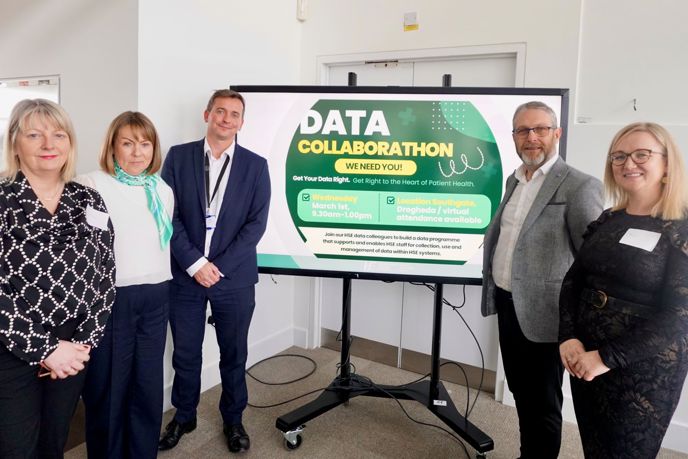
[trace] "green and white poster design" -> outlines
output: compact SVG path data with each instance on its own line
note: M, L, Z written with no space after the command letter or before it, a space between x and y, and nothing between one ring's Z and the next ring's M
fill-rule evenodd
M501 198L503 179L499 149L488 123L470 101L412 100L337 100L319 99L311 108L293 133L285 163L285 184L286 200L294 226L307 247L316 257L381 261L403 261L420 263L463 264L479 250L487 226Z

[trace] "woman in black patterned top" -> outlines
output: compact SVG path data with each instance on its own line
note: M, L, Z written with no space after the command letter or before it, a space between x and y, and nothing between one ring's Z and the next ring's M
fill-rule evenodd
M680 152L670 134L655 123L634 123L623 128L611 142L605 172L605 186L614 205L590 225L576 259L564 280L560 298L560 352L563 364L571 376L571 388L576 415L586 458L655 458L679 400L688 369L688 220L685 172Z
M73 182L76 154L74 130L68 116L61 107L47 100L38 99L20 101L12 111L5 137L4 152L7 169L0 184L0 458L61 457L72 417L83 383L90 350L101 338L114 298L113 232L103 200L96 191Z

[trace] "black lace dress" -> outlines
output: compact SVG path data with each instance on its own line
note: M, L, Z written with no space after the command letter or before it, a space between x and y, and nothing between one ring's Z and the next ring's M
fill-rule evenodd
M580 339L587 350L599 350L602 360L612 370L588 382L571 376L571 387L576 415L586 458L655 458L679 400L688 369L688 221L667 221L653 217L628 215L625 211L606 210L589 228L575 262L564 279L560 299L560 343L572 338ZM645 239L661 234L655 246L649 250L619 242L630 228L647 231ZM602 291L611 298L605 306L599 309L599 296L590 294L591 290Z

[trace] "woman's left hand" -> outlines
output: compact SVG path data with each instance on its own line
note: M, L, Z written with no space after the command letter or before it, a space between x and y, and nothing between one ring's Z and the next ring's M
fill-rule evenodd
M563 365L568 373L572 375L577 376L571 366L577 356L585 352L585 348L582 342L576 338L572 338L561 343L559 348L561 360Z
M85 368L86 362L91 358L89 357L91 347L88 345L76 343L64 340L60 340L57 348L50 353L41 363L45 368L50 369L50 375L52 379L64 379L70 376L74 376Z
M87 344L82 344L74 343L75 346L81 346L84 351L88 354L90 355L90 352L92 348L92 346ZM54 380L59 378L58 374L53 370L48 368L47 366L42 364L43 368L51 370L49 376Z
M570 364L571 367L574 371L575 376L586 381L591 381L596 377L611 370L603 362L598 351L594 350L578 354Z

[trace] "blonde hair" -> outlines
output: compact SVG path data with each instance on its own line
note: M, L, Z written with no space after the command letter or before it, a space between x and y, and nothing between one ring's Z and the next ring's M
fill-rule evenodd
M117 116L110 124L103 143L99 159L99 164L101 169L111 175L115 175L114 160L115 143L118 134L121 129L125 127L131 127L135 134L140 136L152 142L153 146L153 155L150 163L148 167L145 171L147 175L152 175L158 171L162 164L162 157L159 139L157 132L151 120L143 113L131 111L126 111Z
M653 136L662 147L666 164L666 183L662 183L662 189L660 199L652 208L650 215L668 220L678 220L688 217L688 190L686 186L686 173L681 153L673 137L665 128L658 124L650 122L636 122L623 127L613 138L608 151L608 155L615 151L618 144L624 137L635 132L644 132ZM604 183L606 194L613 204L615 210L626 208L629 200L629 195L615 182L611 163L607 158L604 176Z
M77 147L75 130L69 116L61 106L49 100L40 99L24 99L16 104L11 113L4 140L4 152L6 168L2 174L14 182L21 167L19 157L16 152L16 143L19 134L32 126L34 121L38 119L57 128L66 132L70 141L70 146L65 163L62 167L60 172L62 181L69 182L75 177Z

